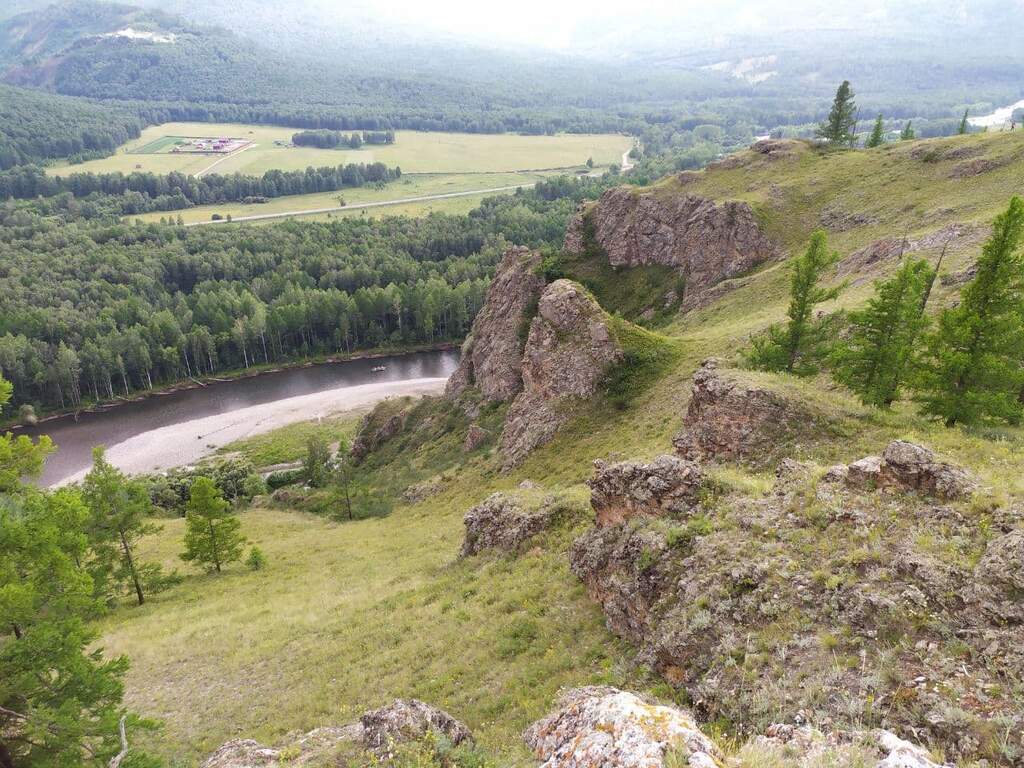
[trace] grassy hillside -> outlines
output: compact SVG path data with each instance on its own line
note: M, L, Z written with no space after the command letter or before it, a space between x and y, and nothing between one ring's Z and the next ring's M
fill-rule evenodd
M132 657L127 700L141 713L162 719L166 729L152 740L158 749L183 765L233 735L272 740L291 730L341 722L396 695L416 696L442 706L471 725L483 747L505 764L530 765L518 734L548 707L558 686L605 681L670 697L677 694L633 662L633 652L604 629L603 617L568 570L566 551L574 535L587 525L585 481L594 458L645 458L669 451L689 399L691 372L709 354L734 360L750 335L782 317L786 304L786 269L778 262L735 282L737 288L707 308L670 321L658 329L674 339L675 358L669 366L655 366L630 399L606 393L515 471L502 475L492 441L468 455L460 447L468 419L434 401L419 406L413 422L424 427L387 445L360 470L363 484L392 508L388 515L347 523L282 508L255 508L243 514L243 529L270 556L268 570L252 574L237 566L222 577L191 576L141 609L121 607L104 623L104 645ZM764 225L790 251L802 247L813 228L829 223L832 243L844 257L884 237L922 238L954 223L986 226L1024 179L1023 133L896 144L870 151L826 153L795 143L774 158L752 153L659 184L658 195L697 194L750 201ZM837 432L801 443L795 456L822 466L875 453L896 436L917 440L977 473L987 490L960 512L980 521L985 510L1024 495L1024 432L1016 428L947 430L899 404L892 412L869 410L825 377L811 381L751 373L760 382L830 414ZM519 558L486 555L458 562L464 511L496 490L514 490L523 479L538 483L580 511ZM647 278L625 281L613 271L565 264L602 296L632 307ZM772 477L731 465L709 470L726 495L759 496ZM858 305L870 291L870 279L895 265L890 261L853 272L839 299L823 309ZM146 543L145 556L171 563L180 547L181 521L171 521ZM952 242L944 271L955 272L967 266L978 252L977 240L966 236ZM441 493L415 504L400 500L406 486L433 478ZM957 545L935 529L928 544L936 553ZM484 411L481 422L493 430L502 420L501 408ZM940 286L941 302L954 299L956 285ZM321 497L315 508L329 512L338 500ZM834 556L835 545L822 542L822 556ZM984 171L966 176L965 162Z

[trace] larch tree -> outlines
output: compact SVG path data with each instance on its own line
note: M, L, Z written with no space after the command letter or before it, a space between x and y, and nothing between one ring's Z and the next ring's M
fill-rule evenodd
M872 131L864 145L868 148L875 148L882 145L885 141L884 132L883 115L879 114L876 119Z
M837 263L839 256L837 252L828 250L827 235L822 229L814 232L807 250L793 262L787 323L771 327L765 336L754 340L751 361L754 365L763 369L808 375L815 372L817 360L823 355L823 343L812 317L814 307L837 296L842 287L822 288L819 283L828 269Z
M1022 406L1019 397L1024 381L1021 350L1024 346L1024 305L1022 299L1024 276L1024 256L1021 245L1024 234L1024 200L1016 196L1011 199L1008 209L995 219L992 234L984 246L977 264L976 276L962 291L959 305L942 312L936 329L924 339L924 351L918 363L915 398L923 413L941 418L947 426L976 423L993 419L1014 420L1021 418Z
M107 460L103 447L93 449L93 467L83 480L83 497L89 510L88 531L93 558L91 572L101 590L113 586L126 585L133 590L139 605L145 603L144 582L144 571L136 559L135 546L141 536L156 531L157 527L147 523L147 517L152 513L152 506L148 492L141 483L129 479Z
M228 501L224 499L221 492L210 478L198 477L192 484L186 510L185 550L181 555L182 560L204 566L219 573L224 565L240 560L246 540L241 533L241 523Z
M844 80L837 90L834 100L827 119L819 125L816 131L816 135L834 146L847 145L852 144L856 136L857 109L850 83Z
M968 119L969 109L965 109L964 113L960 122L958 130L958 134L963 135L967 134L969 131L969 124Z
M875 293L864 309L850 313L851 331L849 338L837 346L833 354L836 378L859 395L863 403L886 408L897 399L912 352L912 343L927 323L920 309L934 273L925 260L907 260L892 278L875 283Z
M908 121L902 131L901 130L900 138L902 141L913 140L916 138L916 134L912 124L912 121Z

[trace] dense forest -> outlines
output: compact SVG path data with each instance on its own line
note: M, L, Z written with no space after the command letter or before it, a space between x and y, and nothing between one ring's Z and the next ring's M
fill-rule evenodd
M7 203L0 211L0 277L9 288L0 297L0 372L14 384L16 401L46 408L76 406L89 399L106 399L189 377L300 357L349 352L386 345L405 346L459 340L465 335L481 303L492 272L506 241L542 247L559 243L577 200L598 194L607 181L559 179L528 192L488 199L468 216L431 215L425 218L345 219L322 223L292 221L263 227L186 228L181 226L57 221L41 214L36 203Z
M0 200L46 198L69 194L81 208L84 217L91 218L100 215L129 215L152 211L180 210L191 206L236 201L259 202L282 196L332 191L371 184L383 184L401 177L401 170L377 162L368 164L350 164L293 171L269 170L260 177L239 174L192 176L178 172L162 175L149 172L73 173L66 176L48 175L38 166L19 166L0 173Z
M82 160L109 155L120 145L139 136L144 120L132 110L93 102L7 86L0 85L0 171L21 164L40 162L51 158L66 158Z

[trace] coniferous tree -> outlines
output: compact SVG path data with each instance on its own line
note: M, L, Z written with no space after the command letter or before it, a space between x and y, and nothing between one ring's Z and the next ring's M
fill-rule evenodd
M876 119L871 133L866 142L865 146L868 148L874 148L880 146L884 143L884 132L883 117L880 113Z
M125 714L121 705L126 658L104 659L101 650L92 647L98 635L91 621L103 612L102 602L96 597L91 578L81 565L87 554L85 526L89 514L77 491L66 489L51 494L31 487L19 480L0 489L0 757L0 766L7 768L34 766L73 766L105 763L119 750L118 723ZM51 445L46 440L34 444L26 438L14 438L9 434L0 435L0 476L17 478L37 476ZM0 378L0 408L10 396L10 386Z
M909 140L914 140L916 137L915 131L912 125L912 121L908 121L902 131L901 130L900 139L904 141Z
M764 337L754 340L751 361L755 366L768 370L783 371L805 375L816 372L816 363L823 353L822 340L812 318L813 307L837 296L842 287L823 288L818 285L826 270L839 260L838 252L828 250L826 232L819 230L812 235L808 249L792 263L791 296L787 314L788 323L770 328Z
M855 140L856 133L857 109L854 99L854 94L848 80L843 82L837 90L828 118L816 129L816 135L834 146L850 144Z
M925 349L918 364L915 399L919 402L923 413L940 417L948 427L960 423L969 424L991 419L1018 419L1023 407L1018 397L1024 381L1021 365L1021 350L1024 343L1024 307L1022 301L1024 274L1024 256L1020 248L1024 232L1024 200L1014 196L1005 212L996 218L991 236L984 246L974 279L963 289L959 305L942 312L936 329L925 338Z
M967 134L969 131L969 126L968 119L969 109L965 109L963 116L958 129L958 134L963 135Z
M94 559L90 569L100 589L117 585L126 585L133 589L139 606L145 602L144 585L144 574L156 569L142 567L137 561L134 550L139 537L157 530L156 526L147 524L146 519L153 510L148 492L141 483L129 479L107 461L102 446L93 449L93 467L83 480L83 497L89 510L88 532Z
M912 352L912 343L927 323L920 309L933 273L926 260L911 261L907 260L891 279L876 282L874 295L863 310L850 313L851 333L849 339L838 346L833 355L837 379L857 393L865 404L887 407L897 399Z
M219 573L225 564L239 560L246 542L240 531L241 523L211 478L199 477L192 484L186 510L185 552L180 557L185 561L202 565Z
M325 486L330 475L331 453L326 440L318 436L312 436L307 443L307 451L303 463L303 472L306 482L312 487L316 488Z

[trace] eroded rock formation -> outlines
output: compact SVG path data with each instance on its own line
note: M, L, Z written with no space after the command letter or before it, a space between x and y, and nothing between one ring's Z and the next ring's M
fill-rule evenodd
M446 396L457 399L468 387L476 387L487 401L504 401L512 398L522 390L523 333L544 286L544 280L540 273L541 255L524 247L511 247L505 253L487 293L484 304L474 321L470 334L463 346L459 366L449 379L446 388Z
M516 466L536 447L550 441L561 426L570 416L575 402L593 396L610 368L622 358L622 350L612 331L608 317L589 294L580 285L568 280L557 280L546 288L540 298L536 314L531 323L521 363L523 390L517 395L508 412L500 443L506 467Z
M445 737L453 746L472 741L472 734L466 726L443 710L415 699L397 699L388 706L363 714L360 719L363 745L374 751L387 750L391 744L421 740L430 732Z
M582 253L591 243L600 248L612 266L662 265L676 268L685 279L684 309L695 307L701 294L719 282L745 273L764 262L779 255L779 250L761 230L750 206L742 202L727 202L719 204L705 198L691 195L660 195L655 192L639 192L632 188L618 187L606 191L597 203L577 213L567 229L564 246L570 253Z
M502 493L495 493L469 511L464 517L465 537L460 553L463 558L490 549L515 551L527 540L546 528L551 521L554 513L554 505L543 503L532 508L516 495Z
M869 456L850 464L844 473L841 468L832 468L830 477L843 478L851 486L864 489L887 488L914 491L948 500L962 499L970 495L978 486L977 482L962 468L938 460L931 450L923 446L903 440L894 440L887 446L882 456Z

